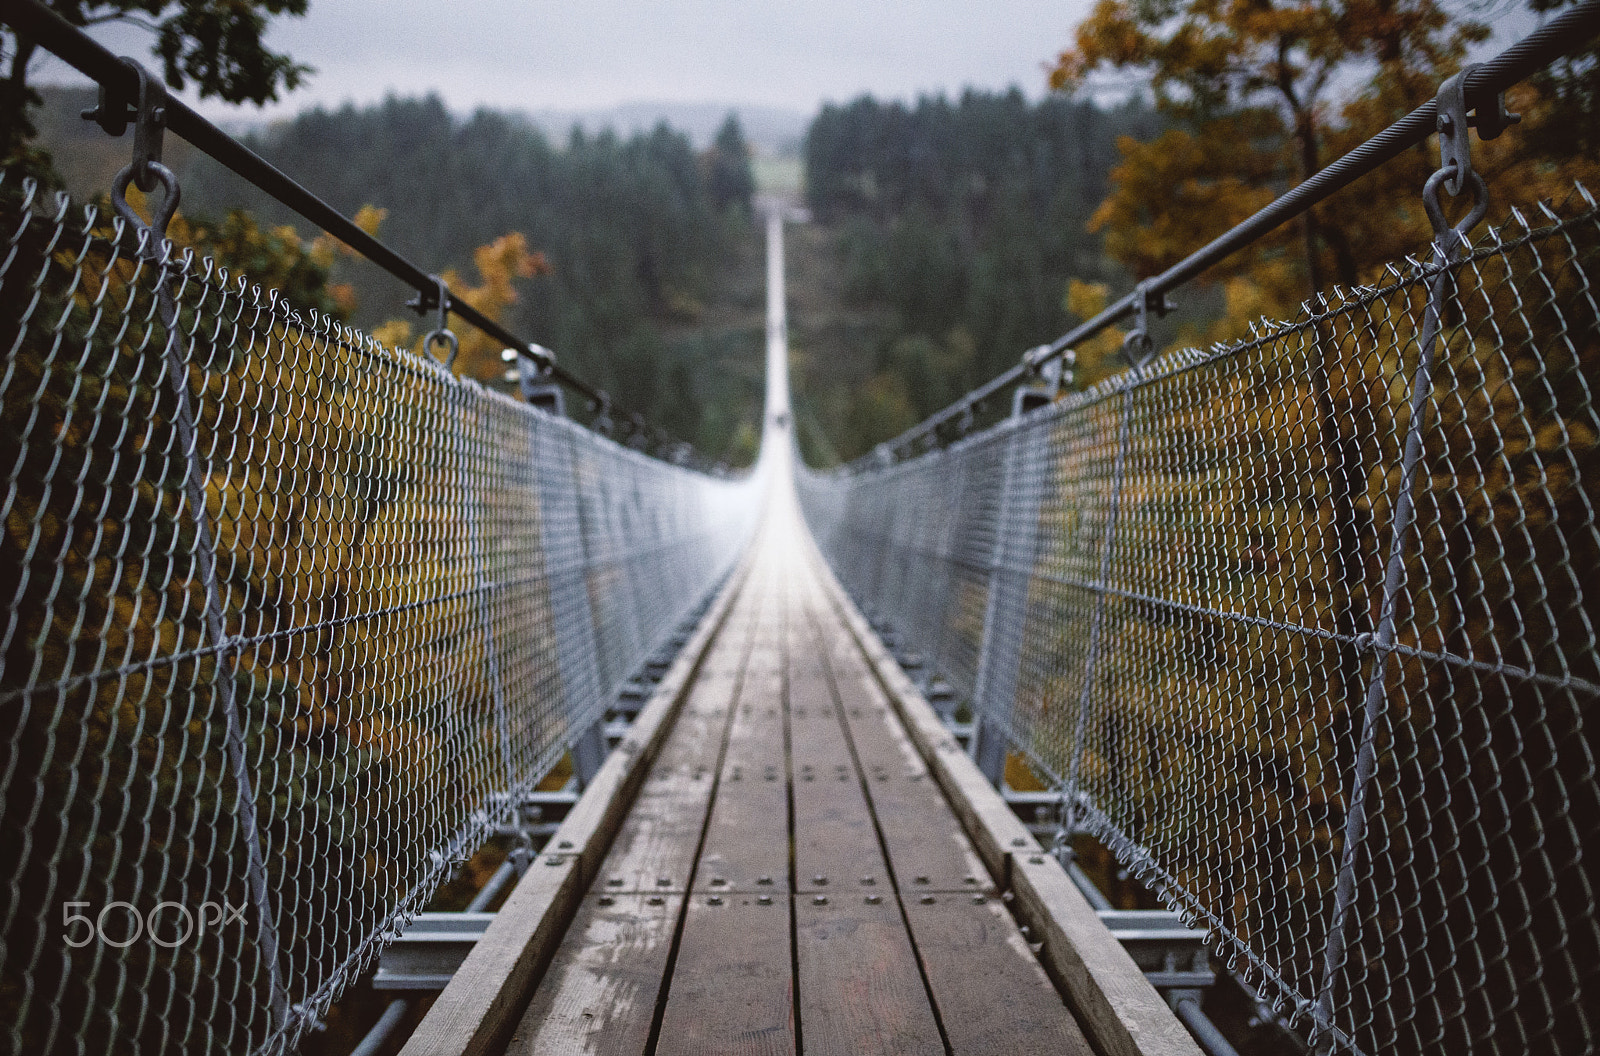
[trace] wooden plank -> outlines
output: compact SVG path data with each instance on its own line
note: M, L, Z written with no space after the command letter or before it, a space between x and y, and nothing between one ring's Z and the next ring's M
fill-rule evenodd
M1043 957L1097 1051L1104 1056L1199 1056L1199 1047L1051 855L1044 854L995 789L960 748L843 591L813 546L810 557L839 617L852 634L922 758L930 767L986 864L1017 897L1017 915L1044 939Z
M783 736L781 668L772 668L761 674L747 668L732 723L703 849L693 882L696 891L780 893L788 890L789 853L787 780ZM758 645L752 649L751 666L763 652Z
M858 892L846 897L829 896L826 905L815 901L825 896L795 896L796 936L800 1021L806 1056L871 1056L877 1054L942 1056L945 1050L905 926L891 893L870 904Z
M672 730L704 654L722 627L733 597L742 583L741 575L736 574L669 668L615 749L610 753L553 838L549 847L578 856L585 886L592 883L626 813Z
M1050 855L1033 855L1020 858L1012 869L1017 912L1044 944L1040 955L1066 990L1085 1027L1104 1056L1201 1056L1199 1046L1153 989L1127 951L1117 942L1068 876Z
M502 1046L572 917L632 799L666 737L692 677L743 586L752 563L748 556L733 574L624 737L553 836L549 847L561 853L542 854L515 886L495 918L407 1042L400 1056L481 1056Z
M681 906L682 896L592 895L588 896L507 1046L505 1056L568 1056L577 1052L598 1056L644 1056Z
M909 925L954 1056L979 1056L991 1053L1051 1053L1060 1056L1094 1056L1079 1024L1031 952L1018 927L999 900L982 895L933 895L931 904L919 898L907 898L905 907Z
M825 675L801 675L794 659L806 642L800 637L790 657L789 707L796 889L805 892L887 889L890 881L873 817L861 787L861 780L835 706L832 688Z
M686 892L711 799L712 771L708 768L682 767L671 770L666 781L653 777L640 794L619 831L615 843L598 872L595 883L611 894L634 892Z
M857 889L889 891L891 882L871 813L853 768L841 775L833 772L803 773L797 770L793 789L796 889L800 892L843 892Z
M655 1056L705 1056L712 1053L733 1056L787 1056L797 1051L793 1019L793 985L787 899L774 896L764 905L754 897L696 895L687 909ZM712 897L721 899L721 905L709 904Z
M814 550L811 560L829 591L836 614L852 635L860 652L866 656L877 689L860 682L863 692L885 696L923 760L937 780L989 871L1003 887L1009 882L1007 872L1012 854L1037 854L1041 850L1034 838L961 748L834 579Z
M868 794L889 851L889 862L902 889L911 893L942 891L994 892L996 884L928 770L884 698L872 699L857 682L840 685L846 720L860 763L866 772Z
M497 1050L523 1006L540 972L548 961L576 907L583 889L577 859L551 854L538 859L520 881L403 1048L400 1056L485 1056Z
M780 893L787 892L789 867L788 799L780 755L771 766L753 765L749 759L725 767L711 815L704 846L694 876L694 891Z
M968 893L994 893L998 886L931 777L914 782L898 775L886 783L869 783L872 804L889 850L889 862L902 890L912 895L932 891L962 891Z
M734 679L717 679L708 684L697 679L672 731L625 818L594 883L612 895L631 892L680 893L686 892L709 808L713 781L737 683Z

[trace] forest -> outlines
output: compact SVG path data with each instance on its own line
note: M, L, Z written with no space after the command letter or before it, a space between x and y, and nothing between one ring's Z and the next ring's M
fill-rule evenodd
M726 273L753 237L748 149L735 119L705 151L696 153L686 136L663 125L630 138L573 131L565 144L552 144L540 129L518 116L484 110L459 119L435 95L420 99L391 98L374 107L313 110L248 142L349 216L366 210L385 242L430 271L458 270L467 290L501 287L494 309L514 332L553 350L566 366L674 434L712 454L742 462L752 457L759 391L760 318L732 319L707 305L727 282ZM339 258L329 281L348 284L351 320L389 340L411 337L385 321L421 321L398 309L409 293L372 268ZM281 207L217 167L196 165L185 176L185 201L198 213L215 215L241 205L264 226L295 222ZM500 375L499 347L474 350L463 332L465 368L485 381ZM758 286L746 294L759 307ZM496 242L517 234L520 243Z
M1049 95L974 90L905 102L864 97L822 107L802 141L803 200L812 218L789 229L790 325L800 443L809 463L846 462L908 427L1206 241L1428 97L1476 30L1423 4L1436 18L1389 41L1381 24L1327 48L1328 68L1356 70L1376 51L1401 49L1368 89L1338 101L1308 68L1282 99L1266 67L1236 87L1164 45L1160 34L1107 8L1060 58ZM669 126L627 136L575 130L558 142L525 116L485 110L458 116L436 96L311 111L248 136L249 145L425 268L449 274L472 301L710 458L743 465L753 457L759 420L762 274L751 151L735 119L702 151ZM1427 241L1417 190L1433 161L1417 150L1236 257L1184 291L1158 335L1164 347L1239 338L1253 319L1291 317L1314 290L1359 283ZM412 291L323 241L261 193L177 143L187 233L235 269L292 283L287 292L392 342L416 344L425 322L401 307ZM1595 62L1556 69L1511 97L1527 116L1517 136L1483 144L1480 163L1496 188L1494 215L1553 196L1594 167L1585 158ZM35 117L74 190L104 188L125 147L75 117L83 102L58 89ZM1111 106L1075 89L1093 67L1148 70L1150 91ZM1120 366L1117 332L1078 353L1075 388L1101 380ZM502 384L499 348L464 333L464 370ZM1579 150L1550 130L1577 129ZM1116 51L1120 39L1137 41L1136 54ZM1204 33L1235 33L1218 19Z
M468 291L504 287L493 306L512 329L556 351L566 365L715 459L743 465L752 458L757 434L763 283L759 224L752 223L751 153L735 119L698 155L683 134L664 126L630 138L574 130L562 144L518 116L482 110L461 120L432 97L310 113L249 139L252 146L343 211L372 219L387 242L428 269L460 269ZM1013 362L1023 349L1057 335L1071 320L1064 297L1069 279L1125 285L1128 280L1085 226L1108 187L1120 135L1144 140L1161 128L1157 114L1137 101L1108 109L1057 95L1033 102L1014 90L922 98L912 105L867 97L821 109L803 143L804 198L813 220L790 229L790 299L801 436L808 458L820 465L851 458ZM402 344L424 328L396 309L408 293L376 270L338 255L328 277L354 322ZM295 223L285 210L231 175L197 161L184 171L186 204L197 215L217 216L242 206L264 229ZM468 343L468 369L485 381L499 377L498 350Z
M1060 335L1072 320L1065 301L1069 280L1123 285L1125 272L1104 254L1101 235L1087 229L1093 212L1108 189L1119 137L1148 138L1161 128L1161 117L1136 100L1111 108L1054 94L1034 103L1016 89L1004 93L967 90L956 100L930 95L911 105L867 97L823 108L809 130L804 149L805 193L817 230L794 233L791 267L791 325L796 384L796 411L803 451L814 465L855 457L1012 364L1025 350Z
M574 130L560 143L522 116L485 110L462 117L433 96L308 112L245 137L252 148L427 270L453 273L453 287L515 331L555 351L564 364L716 460L745 465L754 455L759 417L763 284L761 226L753 221L751 152L735 118L704 151L667 125L630 137ZM1058 335L1073 319L1064 299L1070 279L1122 287L1130 281L1086 224L1109 188L1121 136L1144 140L1162 128L1162 118L1139 101L1108 107L1055 94L1034 102L1014 90L927 97L910 104L867 97L821 109L804 138L802 196L813 218L789 229L789 296L801 440L809 460L822 465L856 456L1014 361L1023 350ZM378 269L335 247L267 196L176 140L168 146L184 190L178 233L238 272L276 280L293 297L392 341L414 344L426 325L402 306L413 293ZM37 120L66 186L82 198L103 194L127 146L77 118L92 93L49 88ZM486 382L501 383L499 349L463 330L464 368Z

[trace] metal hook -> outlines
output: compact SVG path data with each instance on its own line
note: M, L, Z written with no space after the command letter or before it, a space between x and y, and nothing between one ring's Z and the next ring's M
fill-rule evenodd
M1150 301L1148 283L1141 282L1135 288L1135 328L1125 336L1122 352L1124 356L1135 370L1141 368L1154 354L1153 340L1149 335L1149 319Z
M433 331L426 335L424 346L429 355L433 355L431 350L434 345L441 344L446 347L447 353L442 362L446 369L452 369L459 352L459 342L457 336L451 331L446 329Z
M443 361L445 367L451 370L459 352L459 339L448 327L448 315L450 303L450 294L447 285L443 279L437 276L431 276L436 284L436 297L438 313L436 328L427 334L424 340L424 350L432 355L432 347L437 344L443 344L448 350L447 356ZM420 293L417 302L420 310L426 310L427 305L421 303L423 298Z
M1455 170L1441 167L1428 177L1423 190L1423 202L1435 234L1445 247L1447 257L1465 237L1486 215L1488 202L1487 186L1481 175L1470 169L1467 174L1467 185L1473 196L1473 204L1467 215L1452 227L1445 218L1439 194L1442 185L1447 191Z

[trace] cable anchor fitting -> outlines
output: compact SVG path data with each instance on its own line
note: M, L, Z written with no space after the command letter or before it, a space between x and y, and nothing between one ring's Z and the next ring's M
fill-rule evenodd
M97 106L81 114L85 120L94 120L110 135L121 136L131 120L134 127L133 159L114 176L111 196L115 212L137 231L148 235L143 253L152 260L159 256L154 243L166 237L166 230L178 207L181 191L176 175L162 163L167 111L167 92L165 84L132 58L123 57L119 60L132 71L137 81L136 100L131 101L114 86L100 85ZM126 197L130 184L147 194L161 188L162 197L159 207L153 209L151 222L147 223L133 210Z
M1134 291L1135 328L1125 336L1122 351L1133 370L1141 370L1155 354L1154 342L1149 333L1150 312L1154 311L1159 316L1163 316L1175 307L1162 292L1153 289L1149 280L1138 284Z
M595 411L596 415L591 424L592 430L602 436L610 437L614 429L614 423L610 415L611 407L611 400L607 393L602 392L591 401L591 409Z
M1488 192L1484 180L1473 168L1468 127L1477 126L1480 139L1494 139L1521 117L1505 110L1503 96L1497 92L1487 100L1480 100L1473 115L1469 118L1465 95L1465 80L1478 66L1468 65L1440 85L1436 98L1436 128L1439 137L1440 163L1438 170L1430 176L1423 189L1424 205L1434 231L1447 258L1466 235L1486 215ZM1469 189L1474 199L1467 215L1452 227L1444 216L1440 195L1441 190L1452 198Z
M451 302L451 294L443 278L436 276L430 276L435 286L432 291L419 290L416 297L407 302L407 306L421 314L437 309L437 327L425 335L423 343L424 352L438 361L433 352L434 345L442 345L447 351L442 363L447 370L452 369L459 352L459 339L448 327L448 315Z

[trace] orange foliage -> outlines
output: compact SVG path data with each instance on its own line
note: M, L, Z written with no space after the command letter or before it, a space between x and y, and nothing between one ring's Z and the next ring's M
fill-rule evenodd
M530 278L549 273L551 266L543 253L530 250L524 234L512 232L474 250L474 265L481 281L475 286L466 286L460 274L453 269L446 270L442 276L454 296L497 322L503 321L505 311L519 299L513 280ZM459 354L453 369L456 373L486 381L497 377L503 369L500 357L501 343L473 327L457 324L451 328L459 342ZM427 332L413 338L413 324L403 321L390 321L374 329L373 336L383 343L397 347L409 346L419 354L429 354L422 344Z

